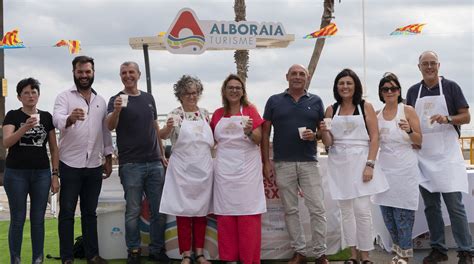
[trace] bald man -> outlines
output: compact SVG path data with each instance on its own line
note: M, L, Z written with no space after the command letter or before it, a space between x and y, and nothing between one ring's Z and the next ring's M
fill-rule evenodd
M269 156L269 142L271 127L274 127L273 148L274 173L285 212L285 222L291 241L291 246L295 252L288 264L306 263L306 242L299 217L298 204L298 187L302 189L306 205L309 211L312 236L313 252L316 258L315 263L320 264L329 263L326 257L326 246L325 242L326 234L326 220L321 176L317 167L316 136L315 130L324 117L324 107L320 97L307 92L306 87L310 77L307 69L301 65L292 65L287 72L286 77L289 86L284 92L271 96L266 103L264 114L265 121L263 125L262 136L262 155L264 163L264 175L268 178L272 172ZM300 136L299 132L300 127L307 127Z
M422 81L412 86L407 93L407 104L414 107L420 119L423 141L422 146L418 153L419 166L424 177L429 180L420 184L420 190L425 206L425 214L429 227L432 252L424 258L423 263L435 263L448 260L447 249L445 242L444 225L441 208L441 195L448 210L454 238L457 244L459 263L472 263L472 239L464 206L461 192L468 192L468 182L464 159L461 152L458 138L460 134L460 125L470 123L469 106L460 87L454 82L438 75L440 64L437 54L432 51L426 51L420 54L418 67L423 77Z

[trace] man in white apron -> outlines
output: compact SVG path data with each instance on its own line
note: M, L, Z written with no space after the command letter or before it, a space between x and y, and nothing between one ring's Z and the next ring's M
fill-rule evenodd
M429 180L421 184L420 189L425 205L425 214L428 224L432 250L430 254L424 258L423 263L435 263L448 260L444 231L444 223L441 211L441 202L440 197L442 196L448 210L454 238L457 244L459 263L472 263L471 255L473 251L471 235L461 192L468 192L468 183L465 165L458 139L460 132L460 125L470 123L469 106L459 86L454 82L438 76L439 63L437 54L432 51L425 51L420 55L418 67L424 79L410 88L407 93L407 104L414 106L420 120L423 137L422 147L418 152L419 166L423 176Z
M271 96L266 103L264 115L265 120L262 130L262 158L264 162L264 173L266 178L271 175L271 168L269 156L269 138L272 125L274 129L273 144L274 171L285 212L285 223L291 240L290 245L295 252L292 259L287 263L292 264L306 263L306 242L299 217L298 204L298 188L302 190L306 205L309 211L312 236L313 251L315 258L315 264L329 263L326 257L326 214L323 201L324 197L322 186L322 177L317 166L316 154L316 129L324 116L324 107L320 97L307 92L306 87L309 76L307 69L301 65L292 65L288 71L286 77L290 87L282 93Z

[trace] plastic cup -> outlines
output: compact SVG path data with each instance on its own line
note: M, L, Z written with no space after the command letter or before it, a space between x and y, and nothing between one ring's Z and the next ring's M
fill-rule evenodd
M298 130L300 138L303 139L303 135L304 131L306 131L307 128L305 127L299 127Z
M127 107L128 103L128 99L129 95L125 94L120 94L120 98L122 99L122 107Z
M330 130L332 126L332 118L324 118L324 121L327 129Z
M243 127L245 127L250 118L249 116L241 116L241 123Z
M38 113L34 114L33 114L29 117L33 117L36 118L37 121L35 126L39 126L40 124L40 114Z

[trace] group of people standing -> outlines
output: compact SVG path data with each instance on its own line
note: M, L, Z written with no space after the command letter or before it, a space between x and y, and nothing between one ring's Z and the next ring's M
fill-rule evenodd
M169 262L165 247L164 235L167 215L176 215L179 249L183 264L210 264L203 253L208 214L216 214L219 257L222 261L239 261L243 263L260 263L261 237L261 216L267 211L262 178L275 175L285 213L285 222L294 254L288 264L307 263L307 245L299 217L298 198L301 194L309 211L313 253L316 264L328 263L326 255L326 221L322 177L317 164L316 140L320 139L328 149L328 170L329 192L340 208L344 240L352 252L347 264L371 264L369 251L373 250L371 204L380 205L384 221L392 239L395 264L407 263L413 255L412 232L420 191L424 202L432 250L422 263L435 263L448 260L440 199L442 195L447 206L458 251L459 263L472 263L472 241L461 192L467 192L467 174L458 141L460 125L470 123L469 106L459 86L454 82L438 76L439 63L437 54L429 50L420 54L418 66L424 80L408 89L406 103L402 99L400 82L395 74L386 73L379 82L379 98L384 104L383 110L375 111L373 105L362 98L362 84L354 71L345 68L336 77L333 88L335 103L324 109L322 98L307 91L309 73L303 65L292 65L287 72L288 89L268 98L262 119L254 105L249 102L245 82L238 76L230 73L221 86L222 107L214 111L212 118L207 110L197 105L204 87L198 78L184 74L174 85L174 94L181 105L171 111L164 127L158 126L156 105L153 96L137 88L141 73L136 62L124 62L120 67L120 75L124 88L107 102L92 88L94 77L94 60L86 56L76 57L72 63L75 86L57 95L53 115L35 108L39 97L39 82L31 77L17 84L17 92L22 108L8 112L3 123L4 146L9 148L4 182L11 210L9 237L11 263L19 263L23 226L26 215L26 196L30 195L31 203L30 216L32 226L33 263L43 263L44 219L49 189L55 194L61 188L59 221L60 255L63 263L72 263L74 213L79 197L85 254L88 263L108 263L99 256L97 232L96 209L103 179L109 177L112 171L112 142L110 130L116 130L119 161L119 174L126 202L125 221L125 238L128 251L127 264L141 263L141 243L138 223L143 196L147 197L151 211L149 257L152 261ZM162 139L170 139L172 146L170 160L165 159ZM273 165L270 158L270 137L273 126ZM59 148L56 142L55 127L60 131ZM51 163L48 158L46 144L50 145Z

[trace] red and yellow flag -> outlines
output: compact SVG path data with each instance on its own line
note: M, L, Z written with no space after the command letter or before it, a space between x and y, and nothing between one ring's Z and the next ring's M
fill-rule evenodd
M423 28L426 24L420 23L416 24L412 24L402 27L398 28L389 35L414 35L419 34L422 32Z
M23 43L19 38L18 36L19 30L17 29L15 29L9 32L6 32L1 42L0 43L0 48L8 49L11 48L25 48L24 44Z
M80 52L81 48L80 41L78 40L67 40L61 39L63 40L59 40L54 46L56 47L60 47L67 46L71 54L76 54Z
M303 37L305 39L310 39L324 37L329 37L333 36L337 33L338 29L335 23L330 23L330 24L323 28L322 28L319 30L309 34Z

